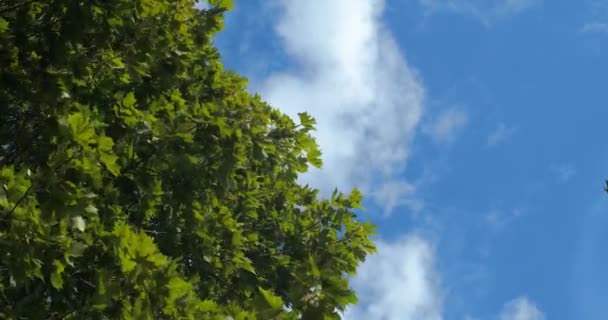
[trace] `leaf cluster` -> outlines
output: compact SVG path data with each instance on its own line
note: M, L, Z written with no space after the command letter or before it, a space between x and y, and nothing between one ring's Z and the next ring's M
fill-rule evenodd
M212 8L199 11L192 0L62 0L0 2L0 319L227 319L336 319L340 310L357 300L347 278L374 248L369 238L375 227L358 220L353 209L360 208L361 196L356 190L348 196L336 191L330 199L321 199L315 189L297 184L297 177L311 166L321 166L321 154L311 134L316 122L308 114L300 113L299 124L246 90L246 79L225 70L211 39L222 27L222 15L230 6L230 1L211 0Z

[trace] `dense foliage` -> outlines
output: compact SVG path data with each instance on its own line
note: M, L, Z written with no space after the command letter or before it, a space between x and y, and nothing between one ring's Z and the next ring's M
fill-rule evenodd
M310 165L321 166L320 153L310 133L316 122L303 112L297 122L245 91L246 79L225 70L210 39L222 28L222 17L230 2L213 0L209 9L199 11L192 0L0 0L0 319L227 319L337 319L338 311L357 300L347 281L358 265L374 248L369 238L374 227L358 221L353 210L360 205L361 195L354 190L349 196L335 192L331 199L321 200L316 190L295 181Z

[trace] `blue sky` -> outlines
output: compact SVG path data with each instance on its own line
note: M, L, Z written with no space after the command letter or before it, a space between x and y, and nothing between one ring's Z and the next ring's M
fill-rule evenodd
M470 320L607 319L608 277L608 250L608 196L602 191L608 160L606 129L608 90L608 0L565 1L559 0L305 0L236 0L235 10L226 16L226 29L215 39L227 67L250 78L250 89L290 115L306 110L318 119L317 139L323 149L325 168L301 177L322 190L360 188L365 192L367 211L361 215L379 225L378 254L369 258L353 281L362 302L345 313L345 319L455 319Z

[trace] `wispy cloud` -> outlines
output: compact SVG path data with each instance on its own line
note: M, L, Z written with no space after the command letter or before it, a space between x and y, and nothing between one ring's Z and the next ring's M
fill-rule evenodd
M531 301L525 296L521 296L504 304L499 314L492 318L498 320L544 320L545 316L541 310ZM479 318L474 317L470 315L466 315L463 320L479 320Z
M503 0L499 1L495 8L499 14L503 14L507 15L512 14L516 14L526 10L532 7L541 3L541 0Z
M585 24L584 24L582 28L581 27L581 32L586 33L608 33L608 23L602 22L590 22Z
M437 143L450 143L454 141L457 134L468 122L467 114L461 108L453 107L444 111L429 125L424 128L424 132L430 136Z
M409 182L403 181L387 181L375 190L371 191L369 195L375 200L375 202L382 205L384 209L384 215L388 216L396 209L402 207L408 207L413 213L417 213L421 211L424 205L423 201L417 196L415 186Z
M377 200L389 196L396 199L411 193L410 187L390 188L386 186L401 180L410 151L410 145L423 111L424 90L415 73L406 61L390 33L381 23L382 1L362 0L307 1L288 0L278 2L281 13L276 29L295 68L272 74L261 86L262 95L273 105L295 118L297 112L308 111L318 120L316 137L323 151L323 169L310 171L302 179L326 192L336 187L346 191L355 185L368 193L372 190L386 190L391 194L383 195L373 194ZM402 193L395 195L396 190ZM391 200L394 205L397 200Z
M495 129L489 134L487 138L486 143L488 147L493 147L508 140L514 135L516 131L516 127L509 126L503 123L499 123Z
M559 183L566 183L576 174L576 170L574 166L570 164L560 164L558 165L554 165L550 168Z
M376 255L369 257L359 270L352 282L353 287L357 290L360 302L346 311L344 318L348 320L369 319L400 320L442 320L442 293L439 276L435 270L435 253L433 247L423 238L416 236L410 236L394 243L386 243L381 241L377 243L378 251Z
M604 34L608 33L608 1L604 0L589 0L585 1L588 16L587 22L583 24L579 31L585 34Z
M524 214L524 210L520 208L513 208L509 210L504 210L494 209L489 212L485 217L486 222L493 231L499 231L505 228L509 224L515 220L519 218Z
M498 318L500 320L541 320L545 319L544 314L540 311L538 307L526 297L520 297L506 303L503 308Z
M484 259L490 258L494 253L495 241L505 232L512 228L512 225L516 223L526 215L530 213L529 210L525 204L512 207L497 206L493 207L481 216L482 218L477 222L475 231L478 237L484 240L479 242L476 250L480 257Z
M428 13L443 12L448 12L470 16L479 20L486 24L490 24L493 20L520 13L533 7L541 4L543 0L455 0L419 0L419 2Z

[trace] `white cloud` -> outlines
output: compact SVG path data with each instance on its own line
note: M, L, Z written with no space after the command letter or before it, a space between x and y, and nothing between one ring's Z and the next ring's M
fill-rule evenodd
M453 142L457 133L467 124L468 120L467 114L461 109L456 107L452 107L442 112L433 123L426 127L424 130L436 143L449 143Z
M346 311L344 318L348 320L369 319L398 320L442 320L442 296L439 277L435 270L435 254L431 245L421 237L415 236L410 236L394 243L377 242L378 253L367 258L366 262L360 266L357 274L351 283L357 292L360 302Z
M421 5L428 13L441 12L450 12L474 17L487 24L494 19L517 14L533 7L541 4L543 0L455 0L418 0Z
M541 320L546 319L544 315L534 303L530 301L525 297L519 297L505 304L499 316L498 320Z
M503 123L499 123L495 129L487 138L486 142L488 147L492 147L497 145L509 139L514 135L516 131L515 127L508 126Z
M381 23L382 1L366 0L334 0L330 1L314 0L309 1L288 0L277 2L281 12L276 29L284 43L286 51L296 64L296 68L273 74L261 85L261 93L269 102L294 118L298 112L307 111L315 117L318 123L315 135L323 153L323 170L314 169L304 176L303 180L326 192L336 187L344 191L356 186L366 191L387 189L392 193L396 191L385 186L402 177L409 154L410 145L423 110L424 89L403 56L390 33ZM411 193L410 188L396 188L404 193ZM397 199L402 195L391 195ZM376 194L377 199L384 197Z

